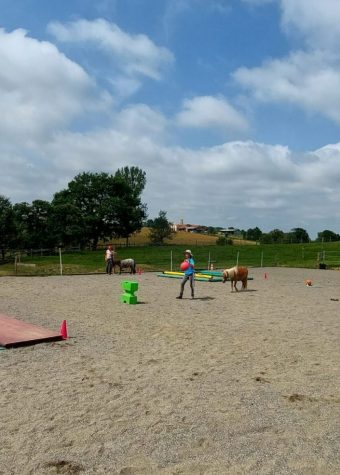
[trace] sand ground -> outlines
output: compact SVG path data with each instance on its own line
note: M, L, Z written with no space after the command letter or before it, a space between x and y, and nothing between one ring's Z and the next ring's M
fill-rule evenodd
M63 319L67 319L71 340L0 351L0 474L112 474L116 475L152 474L237 475L250 474L335 475L340 473L340 395L339 380L340 306L340 272L277 268L251 270L254 279L246 292L231 295L229 283L196 283L197 300L176 300L180 281L159 278L154 274L144 274L133 279L140 281L139 306L119 304L120 281L131 276L88 276L0 279L0 312L56 330ZM304 285L305 278L312 278L314 285L310 289ZM264 280L265 270L270 279Z

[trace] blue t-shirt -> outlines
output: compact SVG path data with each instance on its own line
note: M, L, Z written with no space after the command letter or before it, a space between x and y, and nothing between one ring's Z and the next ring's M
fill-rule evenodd
M192 257L188 259L185 260L189 263L190 267L185 271L185 275L189 276L193 274L194 274L195 270L194 269L195 263L193 258Z

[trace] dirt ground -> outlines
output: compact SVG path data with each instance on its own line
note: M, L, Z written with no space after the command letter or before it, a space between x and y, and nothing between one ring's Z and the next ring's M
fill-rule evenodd
M340 387L339 368L340 328L340 272L297 269L252 269L250 273L254 278L247 292L230 293L230 283L196 283L196 300L189 300L189 287L183 300L176 300L180 281L147 274L133 277L140 285L138 306L119 303L120 282L130 276L107 275L33 278L0 278L0 312L53 329L58 329L62 320L66 318L71 339L64 341L0 351L0 474L98 474L131 475L139 474L238 475L250 474L335 475L340 473ZM314 285L309 288L303 284L308 277Z

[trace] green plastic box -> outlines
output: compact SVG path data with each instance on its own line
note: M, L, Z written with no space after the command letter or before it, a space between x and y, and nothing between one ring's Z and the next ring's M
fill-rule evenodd
M138 282L124 281L121 284L124 291L125 292L121 295L120 300L123 303L127 303L133 305L137 304L137 298L138 297L133 294L138 290Z

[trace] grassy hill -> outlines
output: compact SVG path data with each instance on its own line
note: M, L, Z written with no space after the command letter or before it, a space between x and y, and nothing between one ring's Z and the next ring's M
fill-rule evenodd
M189 247L196 246L202 246L215 245L218 238L218 235L210 235L190 233L184 231L180 231L172 235L174 237L171 239L166 239L164 243L167 245L177 246L178 245L185 245ZM149 232L151 228L144 227L141 231L132 235L130 239L130 244L133 246L143 246L150 245ZM255 241L250 241L244 240L237 238L232 238L234 244L241 245L256 245ZM113 239L111 242L116 245L124 246L126 242L121 239Z
M198 234L189 233L184 231L181 231L174 234L172 239L166 239L164 244L177 245L185 245L189 246L198 245L202 246L209 245L216 245L217 236ZM132 235L130 239L130 244L133 246L143 246L150 245L149 233L150 229L144 226L141 231ZM110 242L116 245L125 245L125 241L121 239L115 239Z

